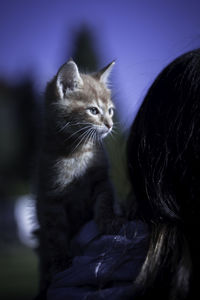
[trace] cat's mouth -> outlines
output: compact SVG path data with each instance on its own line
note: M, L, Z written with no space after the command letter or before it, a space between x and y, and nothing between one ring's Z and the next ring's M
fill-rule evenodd
M110 132L111 134L112 128L113 127L110 128L104 127L100 129L100 132L101 138L105 138Z

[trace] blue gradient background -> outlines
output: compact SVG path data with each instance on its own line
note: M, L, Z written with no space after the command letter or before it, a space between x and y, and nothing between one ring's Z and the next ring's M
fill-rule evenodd
M170 0L166 1L150 0L138 0L134 1L128 0L103 0L99 1L85 0L81 1L75 0L15 0L1 0L0 7L0 77L13 82L18 81L31 73L36 91L43 91L46 83L55 73L58 68L71 53L75 34L83 24L87 24L91 29L95 38L97 54L99 54L101 67L115 58L117 62L113 74L113 83L122 123L126 126L130 124L140 103L144 96L147 89L161 69L179 54L200 46L200 0Z

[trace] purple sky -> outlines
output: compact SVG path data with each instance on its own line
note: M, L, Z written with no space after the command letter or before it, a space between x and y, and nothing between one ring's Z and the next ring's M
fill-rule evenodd
M138 105L144 97L146 90L164 66L180 54L189 50L200 46L200 0L194 0L131 0L38 0L1 0L0 5L0 77L11 80L18 80L27 73L32 72L35 83L35 88L40 91L44 90L45 84L57 71L58 67L64 62L63 51L68 50L66 57L71 54L73 46L73 33L77 31L82 24L88 24L95 35L102 66L116 58L116 65L113 71L113 87L119 100L118 104L122 121L125 126L129 125L132 120Z

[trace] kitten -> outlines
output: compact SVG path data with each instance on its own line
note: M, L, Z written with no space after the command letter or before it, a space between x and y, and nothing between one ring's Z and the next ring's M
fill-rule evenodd
M40 290L45 290L53 274L66 268L70 262L70 240L78 231L83 224L94 217L102 233L109 230L114 217L113 206L113 191L109 181L107 161L100 141L112 131L114 106L111 100L111 93L107 86L107 80L114 63L114 61L98 73L89 75L80 74L77 66L74 61L70 60L60 68L57 74L48 85L46 91L46 102L45 135L39 165L39 185L37 201L37 214L40 227L39 234L39 251L41 274L41 285Z

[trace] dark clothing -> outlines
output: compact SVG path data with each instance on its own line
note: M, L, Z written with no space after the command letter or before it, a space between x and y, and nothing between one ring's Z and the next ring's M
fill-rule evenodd
M56 274L48 290L47 299L54 300L97 299L107 299L111 300L126 299L132 298L134 294L133 286L133 282L137 275L145 258L148 247L148 228L146 224L140 221L132 221L128 222L123 226L118 235L100 235L94 221L89 221L82 229L72 242L72 250L74 254L71 267L62 272Z

